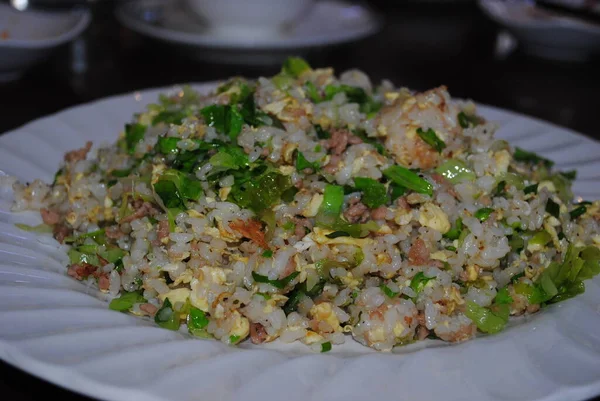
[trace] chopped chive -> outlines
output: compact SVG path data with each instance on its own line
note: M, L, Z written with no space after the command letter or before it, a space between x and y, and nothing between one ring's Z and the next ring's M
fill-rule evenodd
M569 212L571 219L575 219L586 213L587 209L586 206L578 206L578 207Z
M434 149L439 153L440 153L446 148L446 144L437 136L435 132L432 128L428 128L427 131L424 131L419 127L416 132L419 137L426 143Z
M532 164L536 165L541 163L548 168L551 168L554 164L554 162L539 155L533 152L526 151L516 146L513 156L515 160Z
M349 233L348 233L344 231L335 231L331 233L326 235L326 237L332 239L340 237L345 237L350 236Z
M332 349L332 345L331 342L328 341L321 344L321 351L322 353L330 351Z
M555 202L551 199L549 198L547 202L545 211L549 213L549 214L558 219L560 215L560 206Z
M528 186L524 188L524 194L528 194L532 193L537 194L538 190L539 183L537 183Z
M457 251L457 248L453 246L446 246L445 249L450 251L455 252Z
M483 222L487 220L489 217L494 211L494 209L490 208L481 208L475 212L474 217L475 217L481 221Z
M426 180L418 175L418 174L398 165L393 165L382 172L385 176L395 183L416 192L426 194L432 197L433 191L433 186Z
M393 298L399 294L399 292L394 291L390 289L387 285L383 284L382 284L380 288L385 295L390 298Z
M240 336L238 335L231 335L229 338L230 345L231 344L235 344L240 340Z
M271 250L265 250L262 254L263 257L267 258L271 258L273 255L273 251Z

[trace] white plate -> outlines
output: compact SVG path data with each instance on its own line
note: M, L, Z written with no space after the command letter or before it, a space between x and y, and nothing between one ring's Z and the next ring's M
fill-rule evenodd
M6 4L0 4L0 33L5 33L6 37L0 39L0 82L6 82L17 78L29 67L49 54L51 50L77 37L88 25L90 21L90 13L86 10L78 10L56 13L33 11L20 12Z
M181 46L186 53L191 56L221 62L238 62L258 64L265 63L278 63L290 53L301 54L311 49L339 44L360 39L372 34L380 28L381 24L375 14L364 6L340 1L318 1L306 16L280 35L269 37L255 37L251 35L243 37L219 36L208 29L195 14L186 8L180 1L158 0L136 0L119 6L116 12L117 17L124 26L143 35L162 41Z
M375 394L377 400L544 400L580 400L600 394L600 280L587 281L585 294L549 308L529 319L520 321L501 333L452 346L431 342L428 349L403 348L399 354L376 353L350 340L327 354L314 354L302 345L284 345L277 342L260 347L243 344L241 348L229 347L217 341L192 339L183 334L155 327L152 322L109 310L97 293L65 275L65 255L55 246L42 244L39 237L20 231L13 226L14 221L40 221L35 215L17 215L7 212L6 192L0 194L0 253L0 357L7 362L64 387L99 398L124 401L265 400L265 393L273 399L346 401L372 399ZM38 177L50 181L66 150L81 146L89 139L98 143L114 141L123 124L148 103L156 100L159 90L149 90L115 97L76 107L36 121L0 137L0 169L29 181ZM479 110L484 116L501 124L499 137L553 159L559 168L580 170L574 192L587 199L600 198L600 144L574 132L528 117L482 105ZM205 83L197 88L204 91L215 86Z
M531 54L545 58L563 60L584 60L596 53L600 53L600 25L589 23L538 8L529 1L479 0L479 6L493 20L506 28L517 37L525 51Z

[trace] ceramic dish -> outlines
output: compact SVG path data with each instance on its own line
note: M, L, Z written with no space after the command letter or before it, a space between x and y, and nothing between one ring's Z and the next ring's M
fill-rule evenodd
M429 400L584 400L600 393L600 279L586 281L586 293L554 306L528 319L522 319L497 335L481 337L462 344L447 346L435 341L400 348L400 353L377 353L351 341L325 354L314 354L301 344L284 345L277 342L255 346L245 343L238 347L231 347L217 341L192 339L186 334L155 327L153 322L109 310L101 295L65 274L66 256L54 240L16 229L14 222L35 224L41 219L33 214L14 214L8 211L8 193L0 194L0 357L7 362L54 383L91 396L108 400L139 400L162 401L209 399L234 400L264 400L265 393L289 400L364 400L376 395L380 399ZM76 107L36 121L0 137L0 170L29 181L39 176L49 182L65 151L83 145L88 139L98 144L113 142L122 125L166 89L127 94ZM539 153L554 160L558 169L578 169L578 178L574 186L575 195L588 199L600 197L599 143L569 130L511 112L479 105L478 110L484 117L501 125L498 135L513 144ZM196 86L202 92L214 88L214 83Z
M88 26L91 17L88 10L76 10L68 12L54 13L34 11L20 12L5 4L0 4L0 82L17 79L25 70L48 55L55 48L74 39Z
M117 17L122 24L133 31L160 41L175 45L186 54L191 57L220 62L231 63L260 64L279 63L290 54L302 54L312 49L316 49L360 39L370 35L377 31L381 25L377 16L364 6L336 1L318 1L307 16L279 35L269 37L248 35L242 36L220 36L203 24L198 17L179 2L159 0L137 0L120 6L117 10Z

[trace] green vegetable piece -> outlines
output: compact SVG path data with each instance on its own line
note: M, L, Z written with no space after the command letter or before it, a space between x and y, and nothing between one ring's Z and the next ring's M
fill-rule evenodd
M462 219L459 216L456 221L454 225L449 231L444 234L443 233L443 237L451 240L455 240L459 238L461 234L463 227Z
M520 278L525 276L525 273L523 272L516 274L515 275L511 277L511 283L516 283Z
M398 185L393 183L391 184L390 185L390 197L392 202L393 202L398 198L402 196L406 193L406 188L400 185Z
M465 112L459 112L457 116L459 124L462 128L468 128L471 126L476 126L482 123L482 119L478 117L479 116L466 114Z
M372 145L376 150L376 151L382 155L387 157L388 153L386 149L382 143L377 139L376 138L367 136L366 131L359 129L353 130L353 134L358 137L365 143Z
M475 217L481 221L483 222L487 220L489 217L494 211L494 209L490 208L481 208L475 212L474 217Z
M331 342L328 341L321 344L321 353L328 352L332 349L332 345Z
M553 216L558 219L560 216L560 206L550 198L549 198L546 205L545 211L549 213L552 217Z
M429 182L422 178L417 174L405 168L398 165L394 165L383 171L384 175L395 183L413 191L431 196L433 195L433 186Z
M161 153L166 155L171 154L175 154L179 152L177 145L181 138L173 137L166 137L163 136L159 137L155 146L155 150Z
M447 179L453 184L457 184L464 181L474 181L476 177L475 173L463 162L459 160L455 159L450 159L443 163L435 169L436 172L442 175Z
M387 297L392 298L396 297L399 293L390 289L387 285L383 284L380 287L382 291Z
M282 73L289 75L295 78L297 78L305 72L311 70L311 66L303 59L299 57L288 57L284 62L282 68Z
M132 308L134 304L141 303L145 303L146 301L141 292L142 291L135 291L133 292L123 292L119 297L112 300L109 305L109 309L123 312L128 311Z
M209 325L209 320L206 316L205 312L195 307L191 306L187 318L187 324L189 333L196 336L201 337L206 337L206 332L205 328Z
M41 224L34 226L24 224L20 223L15 223L15 226L20 229L24 231L36 233L50 233L54 232L52 226L45 224Z
M325 188L323 196L323 200L320 207L320 211L326 214L336 215L340 214L343 206L344 198L344 192L343 187L335 185L328 184Z
M179 314L174 310L170 300L166 298L161 308L157 312L154 319L157 324L161 327L171 330L177 331L180 326L180 321Z
M240 182L236 179L236 184L232 189L231 194L239 206L251 209L256 212L259 213L270 208L280 201L281 197L288 189L292 187L291 180L289 177L274 171L267 171L253 179L245 182Z
M334 239L334 238L350 236L347 232L341 231L336 231L326 235L327 238Z
M163 123L167 125L173 124L180 125L185 118L188 117L188 113L184 110L163 110L153 117L151 125L156 127L159 123Z
M154 189L156 193L161 199L166 208L179 210L181 211L186 209L185 202L177 188L174 182L166 180L160 180L154 184Z
M472 301L467 301L465 315L474 322L479 330L485 333L493 334L503 330L508 320L508 315L505 319L504 313L495 313L491 310L487 308L479 306L479 305ZM508 305L502 305L506 307Z
M410 288L412 288L417 294L421 292L429 281L435 278L436 277L428 277L422 272L418 272L412 279L410 283Z
M331 134L330 132L325 130L319 125L315 125L314 128L318 139L327 139L331 138Z
M145 134L146 130L146 126L138 123L131 124L125 124L125 138L126 148L129 154L132 155L135 153L135 149L136 145L144 139Z
M548 159L542 157L533 152L529 152L522 149L516 146L513 156L515 160L535 165L543 164L542 165L549 169L554 165L554 162Z
M510 295L507 288L503 287L504 288L499 289L494 299L494 303L497 304L512 304L514 301L512 297Z
M457 251L457 248L454 246L446 246L445 249L450 251L455 252Z
M531 194L529 193L537 194L538 190L539 183L535 183L537 184L533 184L524 188L524 194Z
M577 170L571 170L573 171L560 172L558 173L562 176L567 179L572 181L576 179L577 175Z
M306 169L310 169L313 171L317 171L319 167L319 164L315 162L309 162L305 157L302 152L297 152L295 167L300 172Z
M299 271L296 271L282 279L276 280L270 280L267 276L261 275L255 272L252 272L252 276L255 282L262 283L266 283L271 285L276 288L280 289L284 289L289 283L299 275Z
M506 181L503 180L499 182L498 183L495 189L492 193L492 196L495 197L502 197L506 195L506 189L505 191L506 185Z
M265 250L262 254L263 257L267 258L271 258L273 255L273 251L271 250Z
M522 237L518 235L511 235L509 239L509 245L511 249L512 252L519 253L524 249L524 241Z
M237 108L232 106L215 105L204 107L200 112L208 125L215 128L219 132L228 135L232 141L236 141L238 136L241 131L244 120L243 116Z
M371 178L361 177L354 177L354 187L362 192L361 202L371 209L376 208L386 203L386 194L387 190L385 186L378 181Z
M543 246L552 241L552 237L551 236L547 231L543 230L542 231L536 232L533 236L529 241L529 244Z
M307 81L305 85L307 94L309 98L312 102L317 103L321 102L323 99L318 89L314 83L310 81Z
M570 211L569 213L572 220L577 218L586 213L587 209L586 206L578 206L578 207Z
M419 137L426 143L439 153L441 153L446 148L446 144L437 136L435 132L432 128L428 128L426 132L422 130L424 129L418 128L416 132Z
M230 335L229 340L230 344L232 344L232 345L236 344L240 341L241 337L238 335Z

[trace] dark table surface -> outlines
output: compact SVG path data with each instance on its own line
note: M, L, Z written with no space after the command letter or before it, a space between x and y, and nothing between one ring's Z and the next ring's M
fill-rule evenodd
M600 109L598 98L600 91L600 60L595 59L582 63L552 62L531 58L517 50L512 52L499 51L497 40L501 30L482 15L473 2L466 1L448 4L400 2L391 8L387 1L379 0L370 3L385 18L385 26L378 34L355 43L311 52L307 57L314 66L333 66L338 72L350 68L358 68L368 73L375 83L385 78L397 84L420 90L443 84L448 86L453 96L470 98L482 103L505 108L540 118L573 129L593 138L600 139L597 120ZM166 46L147 40L120 26L113 16L114 0L101 0L93 6L93 21L81 40L58 50L48 59L27 72L20 81L0 86L0 133L8 131L39 117L94 99L135 90L187 82L198 82L240 75L252 77L277 73L279 66L254 67L210 64L187 59ZM66 401L91 400L35 378L0 361L0 398L11 401L28 401L57 398Z

